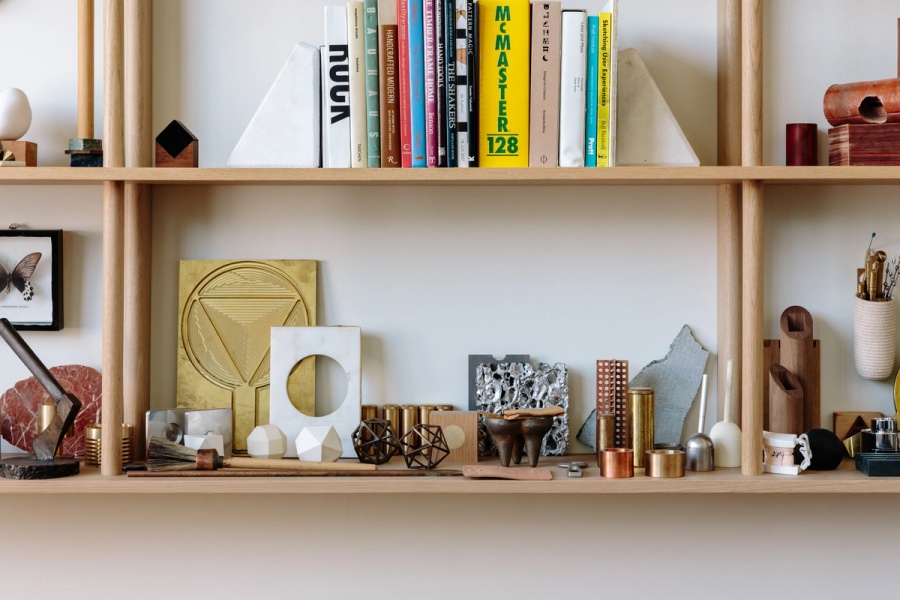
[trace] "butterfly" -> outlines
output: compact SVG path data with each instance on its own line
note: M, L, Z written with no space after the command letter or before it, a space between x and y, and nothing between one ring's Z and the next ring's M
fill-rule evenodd
M34 288L28 280L31 278L38 263L42 255L39 251L27 255L22 259L10 273L0 264L0 292L9 292L12 285L22 293L24 300L29 301L33 299L34 295Z

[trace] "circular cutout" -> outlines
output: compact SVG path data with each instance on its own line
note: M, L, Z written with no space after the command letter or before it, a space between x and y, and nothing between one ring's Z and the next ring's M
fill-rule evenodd
M465 433L463 429L457 425L450 424L442 428L445 440L450 450L454 450L460 448L465 442Z
M324 417L335 413L346 400L348 389L348 375L342 366L331 357L324 355L312 355L304 358L293 367L288 377L287 390L288 395L293 405L305 415L315 417ZM308 385L308 375L314 371L315 375L315 389Z
M887 113L880 98L873 96L868 96L861 101L859 108L859 114L867 123L880 124L887 122Z

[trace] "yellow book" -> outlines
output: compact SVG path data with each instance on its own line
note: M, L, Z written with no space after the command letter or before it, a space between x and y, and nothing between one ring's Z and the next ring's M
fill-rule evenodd
M610 166L610 125L611 89L612 25L612 12L600 12L599 17L599 59L598 96L597 167Z
M530 0L480 0L478 4L479 46L479 167L528 167L529 154L530 30Z

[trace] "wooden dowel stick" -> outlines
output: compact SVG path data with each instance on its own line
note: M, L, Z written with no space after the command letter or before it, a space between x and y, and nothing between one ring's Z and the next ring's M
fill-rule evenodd
M77 138L94 138L94 0L78 0L78 85Z
M762 0L742 0L742 166L760 166L762 162L762 76Z
M743 361L742 376L742 474L747 475L762 475L762 443L763 397L762 388L765 375L763 367L763 205L762 183L756 181L744 181L742 190L743 212L743 247L742 354Z
M124 143L123 130L124 110L123 101L124 41L124 26L123 22L124 8L123 0L105 0L104 13L104 167L124 167Z
M121 182L106 181L104 185L103 214L103 338L102 361L102 396L101 471L103 475L121 475L122 424L123 420L122 359L123 337L122 323L123 289L122 251L123 237L124 186Z
M741 404L740 400L741 330L741 189L739 184L720 185L717 190L718 302L718 418L740 424ZM719 24L718 39L718 166L736 166L741 162L741 0L719 0L718 7ZM725 392L727 363L729 359L735 360L734 381L730 414L725 415Z
M123 371L124 409L124 420L134 427L134 454L137 459L143 458L145 451L145 414L150 408L150 307L152 218L151 203L151 188L147 185L127 183L125 187L125 232L124 277L125 287ZM151 105L152 60L152 0L131 0L125 4L125 103L125 164L129 167L152 167Z
M120 182L106 181L104 185L103 218L103 360L102 371L103 379L101 461L101 474L110 475L121 475L121 433L123 416L122 363L123 341L123 251L124 185ZM104 165L108 167L124 167L123 108L123 19L124 9L123 0L104 0Z

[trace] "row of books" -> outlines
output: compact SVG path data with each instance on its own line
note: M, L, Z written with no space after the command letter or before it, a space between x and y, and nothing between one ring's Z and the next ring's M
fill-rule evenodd
M560 2L533 2L526 0L362 0L325 8L325 43L321 51L322 77L322 163L324 167L549 167L611 166L615 164L616 30L617 0L611 0L600 14L588 16L585 10L562 10Z

